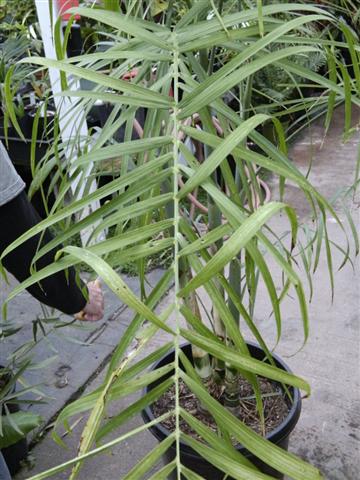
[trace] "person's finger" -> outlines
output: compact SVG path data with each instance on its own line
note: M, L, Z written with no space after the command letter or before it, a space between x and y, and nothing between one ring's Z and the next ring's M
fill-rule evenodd
M86 319L86 315L84 311L82 311L78 312L78 313L74 315L75 319L82 321Z

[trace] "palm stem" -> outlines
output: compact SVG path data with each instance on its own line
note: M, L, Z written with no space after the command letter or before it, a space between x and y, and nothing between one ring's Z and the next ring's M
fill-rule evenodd
M218 208L214 203L211 197L208 195L208 221L209 231L221 225L221 214ZM212 312L215 333L222 342L225 338L225 330L223 322L218 311L213 307ZM218 383L222 383L225 373L225 365L223 361L216 358L215 357L213 361L214 371L214 380ZM210 247L210 251L211 255L215 255L219 248L221 247L222 241L218 241L218 242ZM216 278L214 278L214 282L218 291L220 291L223 296L225 292Z
M192 353L195 370L205 385L210 381L212 375L211 359L209 354L202 349L192 345ZM195 291L193 291L183 299L184 303L191 312L193 316L197 318L201 321L201 313ZM183 259L180 260L180 287L183 288L192 280L192 273L189 264ZM188 323L188 328L193 330L193 327Z
M239 374L237 370L232 368L230 365L226 364L225 377L225 405L229 408L233 409L238 407L240 398L239 379ZM230 262L229 279L229 283L239 296L241 295L241 272L239 260L235 259ZM232 301L229 298L229 309L237 324L239 325L240 321L240 315L238 310ZM227 337L227 344L233 344Z

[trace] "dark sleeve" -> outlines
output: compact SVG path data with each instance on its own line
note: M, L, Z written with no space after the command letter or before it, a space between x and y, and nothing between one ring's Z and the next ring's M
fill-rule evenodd
M82 310L86 304L86 300L75 278L75 270L70 268L67 275L63 272L59 272L44 279L39 283L33 285L27 289L31 295L41 302L68 314L73 314ZM25 192L21 192L18 196L4 205L0 206L0 255L4 249L26 231L41 221L37 212L28 200ZM4 267L16 277L19 282L23 281L30 276L30 264L39 246L40 235L37 235L28 240L4 257L3 262ZM56 248L39 259L36 263L37 271L54 262ZM43 236L42 245L46 244L53 238L47 230Z

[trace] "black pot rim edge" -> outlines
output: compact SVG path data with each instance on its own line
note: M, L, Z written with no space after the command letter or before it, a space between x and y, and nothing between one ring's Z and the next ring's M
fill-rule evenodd
M282 439L288 436L295 426L299 418L301 410L301 397L299 389L295 387L289 387L292 389L293 397L293 402L286 418L273 430L268 434L267 434L265 438L273 443L280 443ZM155 437L160 441L171 435L171 432L159 423L150 427L150 429ZM146 406L142 413L143 420L147 423L156 419L150 406ZM277 354L272 354L273 359L288 373L292 373L291 369L284 362ZM160 362L173 353L175 349L171 349L152 366L151 370L155 370ZM195 453L188 445L181 441L180 440L181 448L187 449L187 454ZM236 449L245 455L247 454L254 455L241 445ZM248 341L247 340L246 344L253 347L262 350L258 344ZM149 391L149 387L145 387L143 391L144 396ZM189 345L189 343L185 343L179 346L183 348Z

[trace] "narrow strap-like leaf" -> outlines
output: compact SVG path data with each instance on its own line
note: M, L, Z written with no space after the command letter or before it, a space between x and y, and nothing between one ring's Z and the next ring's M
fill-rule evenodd
M205 351L237 368L253 373L257 375L261 375L267 378L299 388L305 391L310 396L310 387L308 383L302 379L281 369L237 352L233 349L216 341L203 336L195 332L183 329L181 329L181 333L187 340L205 350Z
M66 62L40 57L27 57L20 62L25 63L30 63L48 68L55 68L71 75L85 79L106 87L122 92L136 95L137 97L142 99L144 106L147 104L147 99L151 99L152 102L156 102L159 107L170 107L172 104L172 100L168 97L167 97L149 89L146 89L137 85L118 78L113 77L84 68L73 65Z
M310 465L293 454L284 450L255 433L252 429L246 426L213 398L209 394L205 389L192 380L182 371L181 375L184 381L206 407L210 411L217 421L247 449L270 466L296 480L322 480L323 478L318 469Z
M128 480L139 479L143 477L149 470L168 449L175 441L175 434L170 435L164 440L157 445L153 450L143 457L141 461L133 468L130 471L122 480Z
M245 220L242 224L231 236L224 244L221 248L209 261L204 267L201 272L196 275L178 294L183 297L193 290L199 287L219 272L230 260L234 258L245 245L254 237L257 232L273 215L286 206L285 204L278 202L272 202L262 206Z
M28 478L27 480L43 480L52 476L62 471L67 469L73 465L106 451L116 445L120 443L133 436L145 431L152 426L157 424L165 420L169 417L168 412L150 422L134 429L101 446L90 451L49 469L46 471Z
M176 465L176 460L174 460L166 465L162 468L154 473L151 477L148 478L148 480L168 480L170 473L175 469Z
M170 43L162 38L154 31L150 31L145 28L152 30L159 30L154 28L154 23L136 19L117 12L111 12L100 9L87 8L81 7L75 7L68 9L68 13L78 14L85 17L90 18L113 27L121 31L123 31L135 37L143 40L147 43L161 48L167 50L171 49ZM159 31L163 34L162 37L170 36L170 32L166 27L162 25L163 28Z
M224 140L220 141L218 146L199 168L195 173L186 183L179 193L179 198L182 198L193 190L211 175L212 172L217 168L224 158L228 156L240 142L248 136L251 131L270 117L261 113L250 118L241 125Z
M197 452L210 463L214 465L235 479L242 480L273 480L273 478L254 469L237 462L225 455L225 454L207 446L187 434L182 434L181 437L189 446Z
M173 379L169 378L159 385L152 389L148 393L132 404L128 407L123 410L117 415L113 417L102 426L97 433L96 438L97 442L127 421L131 418L136 414L140 412L147 406L151 404L155 401L164 393L168 390L173 383Z
M142 179L149 175L156 173L156 169L168 162L171 155L165 155L151 162L141 165L124 176L111 182L103 187L79 200L73 202L36 225L19 237L3 251L0 257L0 261L9 253L30 238L40 233L45 229L66 218L82 209L94 200L98 200L117 191Z
M230 448L224 441L223 436L219 433L217 434L210 428L187 411L185 409L181 408L180 412L181 416L187 423L199 436L213 448L225 455L227 457L239 463L249 467L256 471L258 470L251 462L249 459L242 454L234 447ZM221 430L221 425L217 428Z

